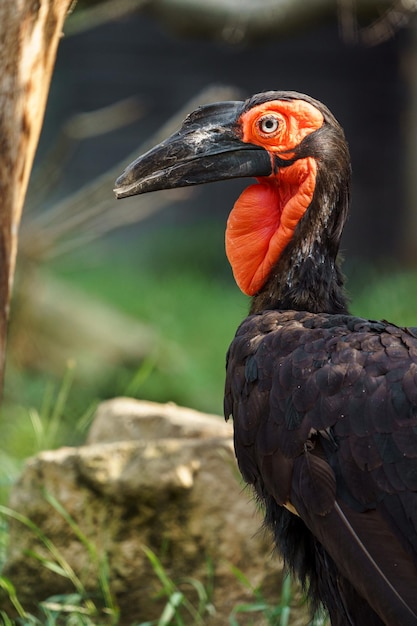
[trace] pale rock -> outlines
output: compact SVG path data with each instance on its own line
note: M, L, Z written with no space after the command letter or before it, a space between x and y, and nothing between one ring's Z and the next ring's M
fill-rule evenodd
M161 587L143 548L150 548L162 561L167 574L176 582L191 578L215 587L212 600L216 613L205 619L204 624L228 624L228 618L235 604L254 600L250 592L237 578L231 567L239 568L255 587L261 586L264 594L272 601L278 600L283 568L273 551L270 534L261 530L262 516L257 510L250 491L242 486L234 455L231 426L220 418L175 406L118 398L99 406L85 446L43 452L28 461L11 495L9 507L29 518L53 544L90 592L97 591L99 566L107 559L110 572L110 584L121 610L121 625L127 625L157 618L167 600L155 598ZM69 593L74 590L69 580L48 569L32 556L33 552L50 561L54 557L31 529L12 519L9 549L3 575L8 576L17 589L21 602L29 608L54 594ZM89 550L48 496L57 500L94 548ZM239 624L250 623L251 615L239 618ZM210 566L214 571L214 580L210 581Z

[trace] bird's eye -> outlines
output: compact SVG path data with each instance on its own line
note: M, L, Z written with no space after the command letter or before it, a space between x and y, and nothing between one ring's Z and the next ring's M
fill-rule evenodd
M276 132L279 126L279 119L273 115L268 115L261 117L258 121L258 127L261 133L267 135L272 134Z

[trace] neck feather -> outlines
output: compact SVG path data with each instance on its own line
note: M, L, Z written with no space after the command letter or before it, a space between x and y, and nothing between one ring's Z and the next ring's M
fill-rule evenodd
M296 253L290 264L284 259L276 264L262 290L252 298L250 312L255 313L270 309L308 311L314 313L324 312L333 313L348 313L348 304L344 289L344 278L337 260L332 259L322 254L317 250L301 260Z
M251 313L268 309L303 310L312 312L347 313L347 300L344 290L344 278L337 258L340 240L349 205L350 165L343 172L327 167L318 168L314 195L310 205L298 224L289 243L272 268L263 286L252 298Z

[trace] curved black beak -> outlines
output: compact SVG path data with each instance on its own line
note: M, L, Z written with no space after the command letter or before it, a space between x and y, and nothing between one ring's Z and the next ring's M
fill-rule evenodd
M241 140L238 122L244 103L239 101L233 101L212 104L201 107L187 117L180 130L130 164L116 181L115 192L117 199L157 190L174 188L233 178L269 176L272 172L271 160L267 151L257 145L245 143Z

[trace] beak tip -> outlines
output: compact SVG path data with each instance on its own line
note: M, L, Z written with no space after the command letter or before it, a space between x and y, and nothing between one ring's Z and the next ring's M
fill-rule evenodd
M132 186L126 183L129 183L126 179L126 172L124 172L115 180L115 186L113 190L116 198L119 199L129 196L129 188Z
M133 195L137 195L139 192L133 189L132 190L132 186L118 186L113 189L116 199L120 199L132 196Z

